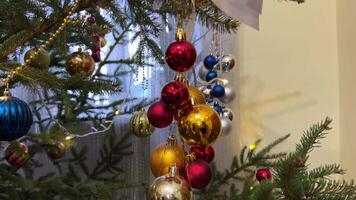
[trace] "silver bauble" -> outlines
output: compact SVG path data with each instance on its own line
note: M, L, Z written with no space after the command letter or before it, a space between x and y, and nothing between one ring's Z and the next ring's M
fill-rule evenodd
M232 123L230 119L223 117L221 117L221 127L222 125L221 135L219 136L224 136L229 135L232 131Z
M183 178L178 175L179 174L178 170L176 166L172 166L169 170L169 174L167 176L163 176L156 178L150 187L149 192L149 200L192 200L193 198L192 191L190 186L188 182Z
M198 75L200 79L204 81L206 80L206 76L209 70L205 68L203 64L202 64L200 65L199 66L198 71Z
M234 114L232 110L228 108L224 108L223 111L222 116L223 118L227 118L231 120L232 121L234 117Z
M226 104L230 103L235 99L236 95L235 91L234 90L231 86L232 85L228 85L224 87L225 89L225 94L221 99L220 97L221 102L225 103Z
M234 68L235 64L235 58L231 55L226 55L221 59L220 66L221 70L224 72L228 72L232 69Z

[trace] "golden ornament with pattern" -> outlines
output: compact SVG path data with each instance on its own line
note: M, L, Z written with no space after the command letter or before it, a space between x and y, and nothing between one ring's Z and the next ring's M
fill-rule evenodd
M155 127L151 125L148 119L147 114L145 110L143 110L133 115L130 122L130 129L133 134L138 137L147 137L153 134L155 130Z

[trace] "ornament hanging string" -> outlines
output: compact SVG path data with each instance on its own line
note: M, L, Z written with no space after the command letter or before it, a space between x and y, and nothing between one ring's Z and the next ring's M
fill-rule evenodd
M23 64L15 68L15 70L11 71L6 77L3 81L4 81L4 85L6 85L6 87L4 91L4 96L9 96L10 94L9 89L9 85L10 81L14 78L14 76L22 71L27 68L29 64L39 54L41 48L43 49L47 49L51 44L59 35L69 23L73 23L71 19L70 18L77 8L78 8L80 0L77 0L73 6L71 8L68 13L68 14L63 20L61 24L58 28L44 43L40 45L40 48L37 48L31 56L27 59L25 61Z

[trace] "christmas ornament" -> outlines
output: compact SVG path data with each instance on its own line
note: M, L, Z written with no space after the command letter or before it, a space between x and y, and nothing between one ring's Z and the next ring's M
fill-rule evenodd
M183 40L184 41L177 41L171 44L168 48L166 52L166 61L169 67L173 70L177 72L185 72L189 70L194 64L197 56L195 48L192 44L188 42Z
M47 148L47 154L52 160L56 160L63 157L65 154L65 145L61 142L57 142L53 144L50 144Z
M5 158L10 165L16 167L20 167L25 164L25 163L29 158L30 157L28 148L27 147L24 143L21 143L17 141L16 141L9 145L5 151Z
M260 168L262 169L258 169L256 173L256 179L260 182L265 180L269 180L273 177L272 176L271 172L269 168Z
M201 80L205 80L206 76L209 71L210 70L206 69L202 64L199 68L198 73L198 75Z
M86 53L82 52L79 50L80 51L71 54L66 61L65 68L66 66L66 69L70 75L79 75L85 78L91 76L94 71L95 67L95 63L92 57Z
M205 104L199 104L194 106L191 112L185 116L182 116L178 121L178 126L179 132L182 137L183 141L188 144L191 145L197 144L208 145L214 142L218 137L221 131L221 123L218 115L214 109L209 106Z
M29 66L39 69L43 70L47 70L50 65L50 57L48 53L42 48L33 48L26 52L24 59L25 61L30 59ZM34 54L37 52L37 55Z
M175 164L178 166L183 166L184 164L184 152L183 145L178 145L178 142L175 136L170 136L168 139L167 143L159 145L156 149L154 149L151 155L150 162L150 167L153 175L156 177L168 174L169 168L171 165Z
M155 130L154 126L151 125L148 119L147 114L144 109L141 111L133 115L130 122L130 129L133 134L138 137L147 137L153 134L154 130Z
M231 55L225 55L221 60L220 64L221 68L222 71L224 72L228 72L234 68L235 64L235 60L233 56Z
M101 45L101 39L102 37L100 33L96 32L94 33L93 34L93 39L92 46L91 48L92 52L91 56L96 63L101 62L101 49L100 51Z
M158 128L162 128L166 127L172 123L173 119L173 111L170 109L171 108L161 101L160 101L151 105L147 113L147 116L149 121L153 126Z
M221 105L217 102L215 102L213 106L214 110L219 114L222 114L223 113L223 109Z
M204 66L207 68L205 69L212 70L216 64L218 64L219 60L214 56L212 55L208 55L204 60Z
M188 182L183 178L179 176L178 170L176 166L171 166L169 169L169 173L167 176L163 176L156 178L150 187L149 192L149 200L192 200L193 198L191 188Z
M224 96L225 95L225 91L224 87L218 84L216 84L212 89L210 93L210 95L214 96L212 97L220 98Z
M31 127L33 121L32 114L29 106L23 101L15 97L9 96L4 96L0 98L0 141L8 141L15 140L24 136L28 132Z
M105 47L107 43L107 39L106 41L105 37L100 37L100 44L101 48Z
M212 70L210 70L206 75L205 80L208 82L218 77L218 75L216 71Z
M186 85L180 82L176 81L171 81L173 82L168 83L163 89L161 93L161 98L163 102L167 105L173 110L175 110L177 108L179 108L186 104L189 100L189 93L188 89Z
M234 114L232 110L228 108L223 108L223 111L221 115L223 116L221 117L227 118L231 121L233 121L234 115Z
M207 186L209 183L212 177L212 172L208 163L202 160L197 160L187 164L186 168L186 172L188 180L192 188L199 189L201 189Z
M214 159L215 154L214 150L212 146L208 146L206 147L200 144L196 144L192 146L190 150L192 154L194 154L196 160L203 160L208 163L211 163Z
M231 133L232 129L232 123L230 119L223 117L221 117L221 124L222 128L221 132L221 136L225 136Z
M95 18L93 16L89 16L87 19L87 23L90 25L96 24L95 23Z
M224 96L220 98L220 101L226 104L230 103L235 99L236 95L234 89L229 85L224 87L225 91L225 92Z
M189 94L191 99L193 100L194 104L204 104L206 103L205 96L199 89L193 86L188 86L188 88Z

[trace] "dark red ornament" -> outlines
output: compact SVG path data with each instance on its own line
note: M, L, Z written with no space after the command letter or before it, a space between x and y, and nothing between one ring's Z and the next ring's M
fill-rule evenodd
M86 22L90 25L93 25L95 22L95 18L93 16L89 16L86 21L88 21Z
M170 68L175 71L178 72L185 72L189 70L194 64L197 56L195 48L192 44L186 41L176 41L171 44L168 48L166 52L166 61Z
M93 36L92 49L91 47L92 52L91 56L96 63L101 62L101 53L100 38L102 37L100 33L95 32L94 34L93 32Z
M199 144L195 144L195 145L191 147L191 153L193 153L195 157L196 160L203 160L207 162L207 163L211 163L214 159L215 154L214 150L212 146L204 147L203 145Z
M260 168L262 169L258 169L256 173L256 179L260 182L265 180L269 180L273 177L272 176L271 172L269 168Z
M10 165L16 167L20 167L28 160L29 156L29 151L27 147L24 143L22 143L15 141L17 142L13 142L10 146L9 145L5 151L5 158Z
M212 177L212 172L208 163L202 160L197 160L187 164L186 169L186 175L189 183L191 184L192 188L199 189L201 189L207 186L209 183Z
M187 104L187 101L188 103L190 98L189 93L189 91L186 85L180 82L176 81L171 81L173 82L168 83L163 89L161 93L161 97L162 101L168 105L173 110L179 109L183 107L183 105Z
M151 105L147 112L147 116L150 123L154 126L158 128L162 128L166 127L172 123L173 119L173 112L170 108L170 107L165 104L164 102L160 101Z

